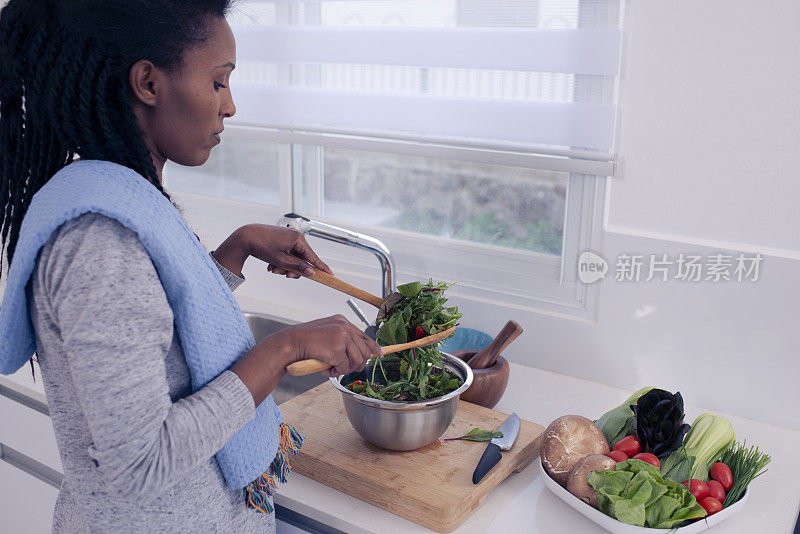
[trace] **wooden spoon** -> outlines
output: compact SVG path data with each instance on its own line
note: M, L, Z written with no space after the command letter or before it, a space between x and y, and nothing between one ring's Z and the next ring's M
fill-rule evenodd
M374 306L380 310L379 315L386 315L393 306L402 300L403 296L399 292L394 292L384 299L345 282L338 278L319 269L314 269L314 274L310 276L292 269L288 269L296 274L310 279L327 286L352 296Z
M446 330L406 343L390 345L382 347L382 355L389 354L412 348L417 348L437 343L447 338L458 328L454 326ZM301 376L329 369L331 366L327 363L314 359L306 359L290 364L287 368L288 373L295 376ZM371 359L380 355L371 355Z
M483 349L476 354L468 361L468 365L473 369L482 369L491 367L495 362L497 358L503 350L523 332L522 327L515 321L509 320L488 346Z

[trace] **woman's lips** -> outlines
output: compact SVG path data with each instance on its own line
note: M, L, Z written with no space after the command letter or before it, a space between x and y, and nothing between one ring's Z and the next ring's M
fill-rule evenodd
M217 133L213 134L212 133L212 138L217 142L215 143L219 143L221 142L221 138L219 134Z

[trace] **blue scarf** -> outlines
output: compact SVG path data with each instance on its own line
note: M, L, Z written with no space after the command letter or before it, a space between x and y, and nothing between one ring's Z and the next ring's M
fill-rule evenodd
M172 310L191 377L193 391L199 390L233 364L256 343L231 291L206 250L169 200L142 176L127 167L105 161L88 160L75 162L60 170L34 196L22 224L0 311L0 374L13 374L31 358L36 348L34 332L28 311L26 287L36 264L39 251L62 224L87 212L96 212L115 219L136 233L154 264ZM228 489L243 488L260 477L276 458L280 436L279 426L284 418L270 395L256 410L256 416L235 434L216 455Z

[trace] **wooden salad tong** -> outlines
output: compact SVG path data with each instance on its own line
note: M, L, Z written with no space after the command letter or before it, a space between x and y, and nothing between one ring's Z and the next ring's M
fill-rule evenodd
M394 292L384 299L352 285L347 283L342 280L319 269L314 269L314 274L310 276L292 269L286 269L303 277L308 278L322 284L342 292L374 306L379 309L378 317L386 316L391 308L402 300L403 296L399 292Z
M434 344L442 341L448 337L456 330L457 326L454 326L446 330L406 343L390 345L382 347L382 354L378 355L371 355L370 359L383 355L389 354L413 348L417 348ZM323 371L331 367L329 364L315 359L306 359L290 364L287 368L288 373L295 376L301 376L317 372Z

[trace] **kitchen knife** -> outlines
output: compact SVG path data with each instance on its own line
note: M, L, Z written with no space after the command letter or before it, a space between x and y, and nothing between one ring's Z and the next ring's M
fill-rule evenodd
M478 484L485 475L500 461L501 457L500 449L508 451L513 445L518 434L520 426L520 419L516 413L512 413L497 430L503 433L503 437L492 439L479 461L472 478L473 484Z

